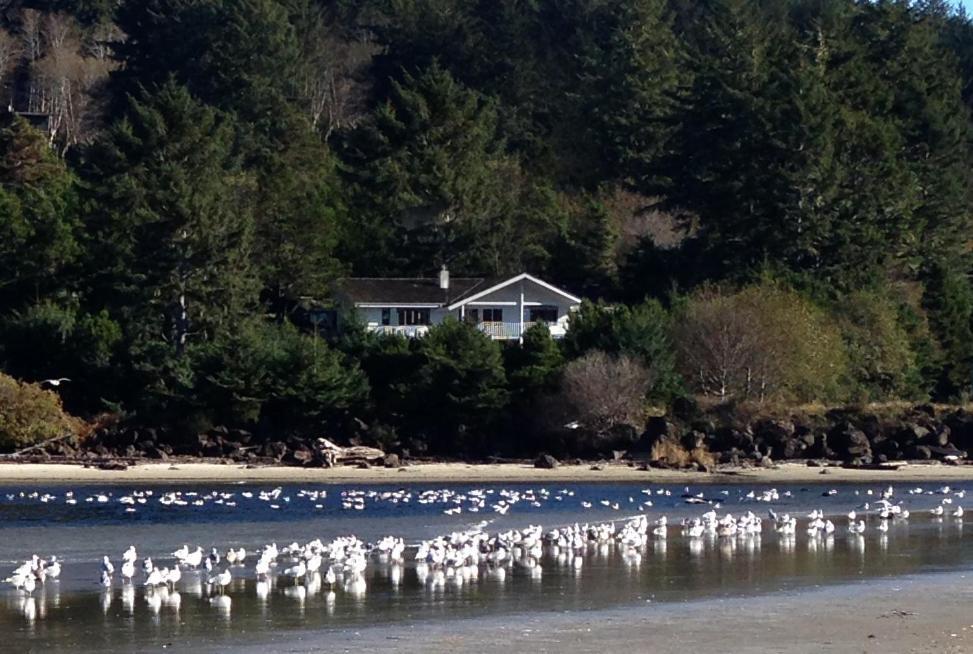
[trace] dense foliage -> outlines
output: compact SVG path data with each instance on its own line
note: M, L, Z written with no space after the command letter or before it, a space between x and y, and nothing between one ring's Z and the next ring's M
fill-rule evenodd
M358 438L417 452L476 453L529 451L576 432L595 437L687 393L727 400L844 401L968 398L973 380L973 296L970 249L973 226L973 20L939 0L203 0L12 0L0 12L0 88L13 111L0 116L0 370L24 381L70 376L59 392L68 410L86 417L105 411L188 435L222 424L267 436ZM343 275L431 276L443 263L459 274L491 276L527 271L588 297L562 343L535 328L520 343L502 347L463 323L447 323L414 342L349 330L339 339L324 339L304 317L306 307L329 303L333 279ZM602 411L591 378L623 375L637 393Z
M24 383L0 373L0 449L5 450L25 447L47 440L77 433L79 424L77 420L67 415L62 409L60 400L55 393L41 389L35 385Z

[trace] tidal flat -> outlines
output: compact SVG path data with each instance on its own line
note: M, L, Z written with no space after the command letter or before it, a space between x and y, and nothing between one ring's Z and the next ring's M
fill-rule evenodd
M933 480L871 483L828 480L811 483L532 482L528 483L269 483L265 481L1 483L0 488L0 574L6 575L33 555L58 558L63 571L28 593L6 583L0 593L0 627L4 635L3 651L318 651L324 648L346 651L685 651L961 651L973 621L967 613L973 567L973 530L956 514L973 482ZM210 567L182 565L178 583L145 586L144 558L159 568L176 568L174 553L184 546L221 555ZM361 540L365 565L350 572L329 544L352 535ZM284 572L307 555L319 539L324 555L320 571L296 580ZM272 542L280 552L268 575L257 575L256 563ZM428 544L455 541L459 558L434 559ZM131 581L120 575L123 552L133 545L138 553ZM375 546L390 535L406 546L400 559ZM99 580L104 555L116 570L107 588ZM245 548L244 564L227 564L226 551ZM227 569L233 579L223 588L208 580ZM780 528L786 515L794 519L792 534ZM849 525L864 520L864 533L851 533ZM689 535L695 521L714 526Z

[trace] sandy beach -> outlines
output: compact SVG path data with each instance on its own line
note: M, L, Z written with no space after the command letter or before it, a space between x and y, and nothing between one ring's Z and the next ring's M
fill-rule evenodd
M771 484L824 482L895 483L913 480L973 480L973 466L955 466L917 463L903 464L896 470L867 470L836 467L819 468L797 463L785 463L772 468L721 468L712 473L705 473L655 469L643 470L620 463L602 464L593 469L591 465L564 465L552 470L538 469L528 464L484 464L440 463L417 464L393 469L374 467L370 468L340 467L330 469L277 466L248 467L244 465L195 462L141 463L122 470L106 470L74 464L0 463L0 483L105 482L232 482L383 483L417 482L424 483L473 482L479 483L625 482L701 484L730 482Z

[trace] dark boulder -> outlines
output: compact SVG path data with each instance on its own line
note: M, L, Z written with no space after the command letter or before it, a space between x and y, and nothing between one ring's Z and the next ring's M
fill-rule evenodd
M929 436L927 444L938 447L945 447L949 446L951 433L949 426L945 425L939 425L935 431Z
M679 428L663 416L652 416L647 421L644 432L641 436L640 441L646 440L651 444L666 437L675 438L679 437Z
M534 467L541 469L556 469L559 465L558 459L548 454L541 454L534 462Z
M712 437L710 449L720 452L732 449L737 449L743 452L752 452L755 448L754 435L748 430L742 430L729 427L723 427L716 430Z
M690 451L699 448L704 447L706 442L706 436L703 432L692 430L694 431L687 432L681 439L681 443L684 448Z
M951 434L951 442L961 449L964 449L968 451L973 450L973 414L965 410L961 409L950 413L944 420L944 424L950 428Z
M775 459L783 460L797 458L803 456L809 445L804 437L804 433L798 434L798 430L794 423L786 420L766 420L758 423L754 429L754 440L759 448ZM810 441L813 445L813 434Z
M910 458L918 460L932 460L932 452L929 446L923 445L918 445L913 447L910 453Z
M909 446L924 444L927 438L930 434L930 430L914 422L907 422L896 433L897 440Z
M719 460L721 464L737 467L741 466L742 457L742 453L738 450L736 448L724 451L720 455Z
M850 422L844 422L834 427L828 434L827 444L837 457L847 462L858 460L871 459L872 453L870 442L865 433Z
M272 441L265 443L261 451L262 456L270 458L277 462L278 462L286 456L287 452L287 447L283 442L277 441Z
M315 452L307 446L302 445L297 447L290 453L294 461L302 465L307 465L311 463L315 460Z

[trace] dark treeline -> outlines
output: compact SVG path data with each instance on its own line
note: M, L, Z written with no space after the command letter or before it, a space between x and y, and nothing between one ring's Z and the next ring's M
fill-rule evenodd
M845 402L966 398L972 380L971 289L973 22L942 1L786 0L7 0L0 2L0 92L11 109L0 123L0 370L23 381L70 377L58 390L69 412L90 419L106 412L136 424L165 426L172 438L188 438L220 424L275 438L328 435L439 453L528 452L640 429L646 407L693 395L728 401ZM327 341L304 327L302 310L327 300L336 277L431 275L444 263L457 275L502 275L526 270L590 298L562 344L535 330L518 346L503 348L464 324L446 324L417 342L374 337L356 329Z

